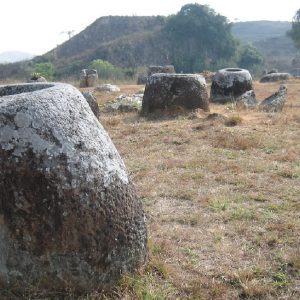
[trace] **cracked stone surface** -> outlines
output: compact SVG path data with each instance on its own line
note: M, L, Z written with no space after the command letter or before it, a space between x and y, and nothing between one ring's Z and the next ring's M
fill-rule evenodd
M0 86L0 270L0 286L17 287L22 290L33 286L38 288L57 289L68 287L87 290L95 286L102 288L109 288L119 280L121 274L127 272L131 273L145 262L147 235L143 208L137 197L122 160L109 137L90 109L89 105L78 90L67 84L45 83L4 86Z

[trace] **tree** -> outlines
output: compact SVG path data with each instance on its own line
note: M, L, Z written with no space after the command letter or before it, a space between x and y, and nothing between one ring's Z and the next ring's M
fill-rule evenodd
M238 61L238 65L239 67L247 69L252 70L258 66L259 66L263 65L264 61L264 60L263 56L259 53L255 47L249 44L248 45L242 46L240 52Z
M192 4L188 4L183 6L177 14L168 18L164 31L166 36L170 43L171 58L175 66L178 71L191 72L201 71L205 69L211 68L215 65L217 65L219 60L230 59L234 54L236 50L237 42L231 34L231 26L226 17L219 15L207 5Z
M300 48L300 10L299 8L295 15L292 22L292 28L288 33L288 34L292 39L294 41L295 45L299 50Z
M55 68L53 64L49 62L45 62L47 63L36 63L34 66L34 72L39 74L40 75L44 77L48 80L53 80L55 71Z

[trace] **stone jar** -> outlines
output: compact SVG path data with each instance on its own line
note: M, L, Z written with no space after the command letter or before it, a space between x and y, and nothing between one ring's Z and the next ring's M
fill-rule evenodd
M235 102L237 98L244 94L246 92L252 90L252 79L251 75L248 70L237 68L229 68L223 69L218 71L213 77L211 88L211 92L210 96L211 102L220 103Z
M145 89L142 105L142 114L146 114L156 112L158 113L164 111L191 110L200 108L207 111L209 110L209 103L206 83L203 76L194 74L172 74L159 73L151 75L148 80Z
M108 289L115 284L123 273L131 273L145 262L147 237L144 212L121 158L108 135L96 118L81 93L71 85L51 83L52 84L29 84L0 86L0 271L0 284L6 288L17 288L23 291L31 287L37 290L56 290L68 288L87 291L92 288Z

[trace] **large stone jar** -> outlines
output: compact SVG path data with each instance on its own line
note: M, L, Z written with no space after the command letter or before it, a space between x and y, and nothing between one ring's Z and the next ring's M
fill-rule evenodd
M98 79L98 74L97 70L93 69L82 69L80 73L80 87L83 88L90 87L94 87L97 85Z
M88 104L80 92L69 84L31 84L0 86L0 271L0 285L9 288L16 287L22 290L30 288L52 289L69 288L85 290L92 288L109 288L119 279L122 273L132 272L144 263L146 255L146 242L147 238L144 213L141 204L138 200L122 160L107 134L92 112Z
M145 89L142 105L142 113L145 114L156 112L183 110L191 110L200 108L204 110L209 110L209 105L206 82L203 76L194 74L175 74L157 73L149 77Z
M251 75L248 70L237 68L229 68L223 69L218 71L213 77L211 88L211 92L210 96L211 102L220 103L235 102L237 98L238 98L246 92L252 90L252 79Z

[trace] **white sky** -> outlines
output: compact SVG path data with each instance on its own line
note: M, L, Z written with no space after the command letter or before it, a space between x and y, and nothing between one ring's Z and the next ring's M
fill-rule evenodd
M0 0L0 53L6 51L22 51L37 54L42 54L53 48L57 45L68 39L68 35L63 31L74 30L76 34L81 31L99 17L109 15L168 15L177 13L184 4L191 3L207 4L217 12L227 17L230 21L271 20L291 21L295 13L300 7L300 0L288 0L284 1L272 0L206 0L200 1L190 0L152 0L148 1L136 0L87 0L83 1L75 0Z

